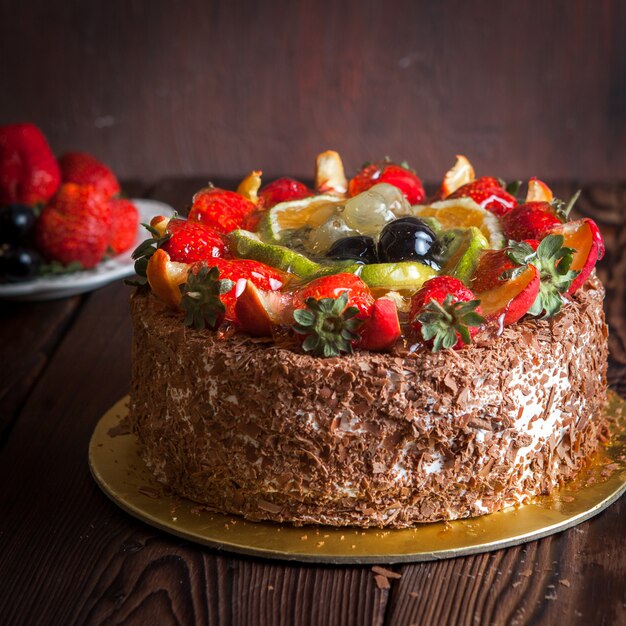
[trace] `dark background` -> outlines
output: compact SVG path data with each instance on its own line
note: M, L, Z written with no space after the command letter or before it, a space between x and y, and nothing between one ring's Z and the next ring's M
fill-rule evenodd
M409 161L426 181L437 181L459 151L470 156L478 172L525 178L535 174L550 180L606 181L626 179L626 2L618 0L566 0L517 2L452 0L269 1L203 0L5 1L0 7L0 122L33 121L43 128L56 152L72 149L91 151L113 167L121 177L149 181L172 176L237 177L255 167L272 174L311 175L315 153L327 148L339 149L350 172L366 161L388 155Z

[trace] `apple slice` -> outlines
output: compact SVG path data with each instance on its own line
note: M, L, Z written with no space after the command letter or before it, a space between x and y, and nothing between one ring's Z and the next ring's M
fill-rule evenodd
M553 193L547 184L535 177L533 177L529 180L526 202L550 202L553 198Z
M149 260L146 269L146 275L151 288L154 294L165 303L173 309L178 309L181 299L181 295L179 285L186 282L189 270L191 267L189 264L171 261L168 253L162 249L157 249Z
M456 161L454 166L445 174L440 191L440 196L443 200L462 186L475 180L475 173L473 167L468 159L462 155L456 155Z
M603 258L605 250L604 240L596 223L591 218L584 218L557 226L551 232L555 234L561 234L564 238L564 245L576 249L570 269L580 271L579 275L575 278L567 292L569 294L576 292L586 281L597 262Z
M401 331L396 304L392 299L383 297L376 300L371 309L370 315L365 321L359 332L361 338L358 344L359 347L374 351L382 351L389 350L401 338Z
M247 280L242 292L237 298L235 306L235 313L241 330L255 337L271 337L273 328L278 325L287 323L287 316L291 299L290 294L277 291L263 291L257 288L251 280Z
M321 194L327 193L342 196L346 194L348 186L348 182L346 178L343 164L340 155L335 151L329 150L318 154L316 161L315 188Z
M520 275L482 292L476 293L476 298L480 300L480 307L485 318L492 321L496 321L503 326L510 325L520 320L528 311L535 301L539 292L541 282L539 273L535 265L529 265Z

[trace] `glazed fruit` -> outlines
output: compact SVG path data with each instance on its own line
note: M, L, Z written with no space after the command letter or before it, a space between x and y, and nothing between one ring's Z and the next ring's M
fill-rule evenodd
M58 189L61 179L59 166L42 132L32 123L7 125L0 127L0 205L4 205L17 203L33 206L47 202Z
M359 331L360 338L358 346L362 348L373 351L386 351L391 349L402 336L398 315L397 307L394 301L388 298L379 298L374 303L371 309L369 317L365 321Z
M334 242L326 254L326 257L338 260L354 260L361 263L377 263L378 259L376 249L376 245L372 237L360 235L345 237Z
M12 204L0 208L0 242L13 243L20 243L30 236L33 231L36 219L35 211L29 206L21 204Z
M475 294L459 280L449 276L438 276L426 282L411 300L410 319L412 326L435 351L445 348L459 349L470 344L473 336L478 332L479 328L485 321L481 314L479 299L475 299Z
M167 239L161 246L169 255L172 261L188 263L208 260L225 255L226 247L222 234L215 229L203 223L177 218L172 218L165 228L165 235Z
M131 201L124 199L113 199L109 201L111 213L111 227L109 243L109 247L112 253L116 255L125 251L131 247L136 240L139 223L139 215L137 210Z
M517 204L517 200L503 188L501 184L496 178L490 177L481 177L473 181L465 184L457 189L447 197L451 199L468 197L475 201L478 205L501 217L513 209Z
M26 248L14 244L4 243L0 245L0 282L4 283L17 282L21 282L32 280L36 277L42 261L39 253L34 250Z
M120 185L113 171L89 153L81 152L70 152L63 155L59 160L62 176L62 181L84 185L90 185L97 189L101 194L108 198L115 196L120 193Z
M403 217L387 224L381 231L377 247L378 258L381 262L416 261L428 264L433 262L431 252L433 245L437 238L435 233L424 221L414 217Z
M547 202L539 201L537 202L527 202L515 208L504 216L501 221L505 237L510 240L521 241L528 239L540 239L562 223L557 216L553 206Z
M65 183L61 187L51 203L44 208L37 222L35 231L37 246L46 259L66 265L73 262L80 262L85 269L93 267L101 260L109 245L111 222L111 212L108 199L93 186Z
M193 203L189 213L189 220L202 222L221 232L226 233L239 228L243 228L247 217L256 211L256 206L250 200L235 192L210 186L196 193L193 198Z
M301 182L289 177L282 177L264 186L259 190L258 195L262 207L266 208L270 208L282 202L301 199L313 195L313 191Z
M348 188L348 196L355 196L369 189L373 186L380 183L388 183L400 189L410 204L417 204L423 201L425 197L424 189L421 181L417 175L406 165L400 165L390 162L383 162L367 165L350 180Z
M264 291L259 289L251 280L247 280L245 286L237 298L235 306L235 314L240 330L254 337L271 337L274 329L279 325L288 323L287 312L291 302L291 294L278 291Z

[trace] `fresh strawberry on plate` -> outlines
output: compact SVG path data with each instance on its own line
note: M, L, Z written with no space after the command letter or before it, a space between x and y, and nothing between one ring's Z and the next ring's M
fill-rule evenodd
M109 249L113 255L117 255L131 248L136 239L139 223L139 213L134 203L127 199L114 199L109 200L111 215L111 224L109 242Z
M90 185L98 189L107 199L120 194L120 186L116 176L110 168L89 153L81 152L70 152L63 155L59 160L62 176L62 181L85 185Z
M48 201L58 189L61 179L60 168L42 132L33 124L26 123L0 126L0 205L21 204L31 206L42 204Z

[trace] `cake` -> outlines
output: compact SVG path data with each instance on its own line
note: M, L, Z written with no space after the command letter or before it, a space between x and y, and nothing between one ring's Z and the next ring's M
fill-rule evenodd
M443 224L424 253L424 228L396 213L383 224L395 223L396 234L412 223L415 255L392 259L379 242L399 243L386 231L378 237L377 256L352 267L332 253L331 269L306 275L304 260L319 264L320 255L306 254L301 240L326 222L290 232L292 246L267 238L267 220L293 206L298 211L331 192L340 206L368 191L363 170L348 183L324 155L318 161L316 195L285 179L262 189L257 171L241 184L237 194L211 188L196 195L187 223L152 222L153 238L137 251L138 271L149 279L131 298L133 337L130 421L148 469L173 492L219 512L241 515L250 520L341 526L402 528L425 522L474 517L528 502L535 495L548 493L576 474L608 435L603 412L606 399L607 333L602 306L605 291L592 268L604 249L592 220L548 220L558 208L545 184L531 179L526 201L518 201L494 179L477 178L463 157L445 177L436 201L429 203L414 181L418 178L380 163L374 185L386 176L408 201L411 214L434 229L433 212ZM491 227L447 223L445 214L455 201L457 221L479 206ZM357 240L335 246L335 239L327 248L354 250ZM324 334L319 328L329 320L340 325ZM314 211L334 212L321 200ZM207 201L206 195L221 200L217 210ZM240 228L257 226L259 238ZM176 236L192 227L193 237ZM359 231L346 237L365 239Z

